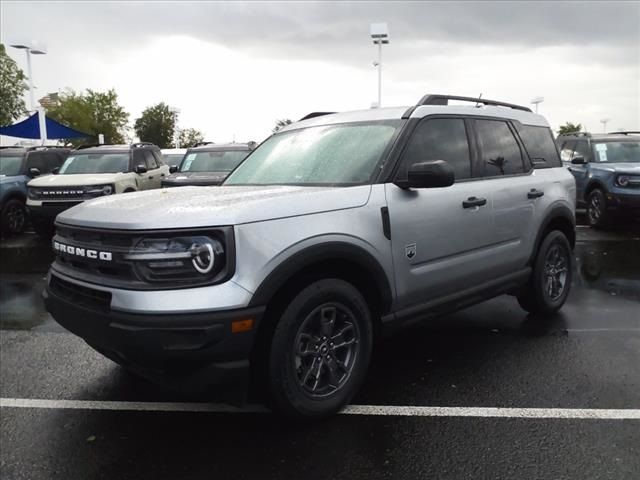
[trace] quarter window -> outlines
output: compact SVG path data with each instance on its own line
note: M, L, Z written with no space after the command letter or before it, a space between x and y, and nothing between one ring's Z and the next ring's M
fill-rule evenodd
M536 168L545 168L558 167L562 166L550 129L546 127L524 125L519 128L519 134L530 157Z
M524 173L524 168L522 154L521 150L514 136L506 122L497 120L476 120L475 124L481 156L480 165L482 176L488 177L518 174Z
M416 128L407 146L402 164L402 171L398 174L398 179L406 179L409 166L416 163L434 160L444 160L453 168L456 180L471 178L470 153L464 120L457 118L441 118L439 119L428 119L421 122Z

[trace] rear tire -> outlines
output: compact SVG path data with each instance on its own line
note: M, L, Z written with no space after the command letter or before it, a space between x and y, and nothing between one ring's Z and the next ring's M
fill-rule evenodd
M590 226L597 229L604 229L610 227L610 214L607 209L607 202L605 194L601 189L597 188L590 192L587 201L587 218Z
M517 296L517 300L522 308L531 313L549 315L560 309L565 302L570 290L573 270L573 256L569 242L562 231L554 230L547 234L540 246L533 266L533 270L530 280Z
M364 298L353 285L341 279L324 279L312 283L295 296L285 309L273 334L269 356L269 369L267 381L271 395L271 403L275 410L287 417L299 419L316 419L334 414L349 402L357 392L365 378L372 350L372 326L370 310Z
M1 222L2 233L12 235L21 233L24 231L27 221L27 212L24 203L17 199L10 199L5 204L2 209L0 222Z

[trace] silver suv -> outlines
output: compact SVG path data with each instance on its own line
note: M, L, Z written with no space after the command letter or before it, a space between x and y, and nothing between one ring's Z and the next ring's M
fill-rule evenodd
M547 121L527 108L483 99L427 94L416 106L310 116L271 135L238 166L220 187L183 187L97 198L59 214L53 245L56 254L44 293L47 307L55 319L109 358L150 379L189 390L239 378L253 380L275 410L292 417L321 417L335 412L350 401L362 383L368 367L374 338L391 328L463 308L501 294L514 294L523 308L532 313L549 314L561 308L570 290L575 236L574 209L576 196L574 178L561 164ZM449 106L449 100L470 101L472 106Z

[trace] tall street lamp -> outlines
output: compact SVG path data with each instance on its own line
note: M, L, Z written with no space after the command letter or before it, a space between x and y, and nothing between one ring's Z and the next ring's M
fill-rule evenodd
M378 61L373 63L378 69L378 99L377 106L381 107L382 71L382 44L389 44L389 35L387 23L375 23L370 25L370 35L375 45L378 45Z
M533 98L530 103L535 105L535 113L538 113L538 105L543 102L544 102L544 97L539 96Z
M176 148L180 148L180 141L179 130L177 125L178 117L179 112L180 114L180 110L176 107L169 107L169 112L173 115L174 123L174 140L175 146Z
M603 124L603 133L606 133L607 129L606 127L607 123L611 120L608 118L604 118L599 121Z
M29 84L30 100L30 110L35 111L36 109L34 93L34 88L32 71L31 60L31 54L38 55L43 55L47 53L46 48L34 41L30 42L15 42L10 45L13 48L25 50L27 58L27 68Z

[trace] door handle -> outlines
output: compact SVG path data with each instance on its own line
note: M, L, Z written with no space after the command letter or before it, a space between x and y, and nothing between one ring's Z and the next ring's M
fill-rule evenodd
M485 205L488 201L484 198L470 197L468 199L462 202L463 206L463 208L468 208L477 207Z
M155 177L153 176L149 176L148 179L152 179Z
M159 176L164 177L165 177L165 174L163 173Z
M541 197L544 195L544 192L536 189L532 189L528 192L527 196L529 199L533 199Z

